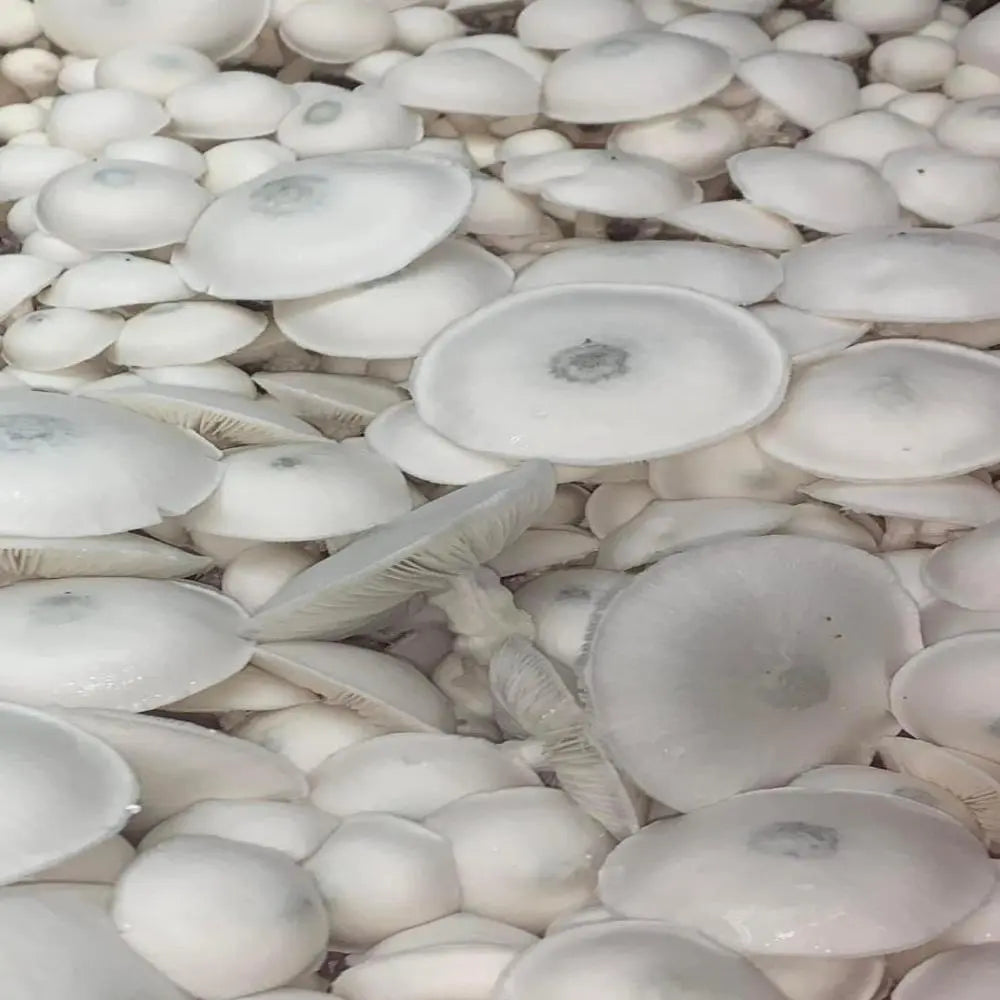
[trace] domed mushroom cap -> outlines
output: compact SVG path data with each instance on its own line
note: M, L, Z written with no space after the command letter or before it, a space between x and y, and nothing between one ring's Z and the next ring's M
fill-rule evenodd
M714 44L684 35L650 31L632 31L604 38L575 47L557 57L544 78L542 92L543 112L553 120L589 124L597 124L639 120L677 111L698 104L724 88L733 77L732 58L726 50Z
M94 80L98 87L131 89L162 100L179 87L220 72L216 61L191 46L170 43L144 42L115 49L99 58L94 67Z
M356 287L317 296L275 303L274 321L291 342L326 355L372 359L415 357L445 327L509 292L515 276L505 262L469 240L447 239L393 275Z
M211 195L187 173L170 167L140 161L100 159L65 171L46 183L39 192L36 204L36 216L41 227L49 233L85 251L120 251L143 250L183 242L195 221L211 200Z
M78 56L102 56L133 45L156 42L187 45L218 59L229 56L241 49L256 36L265 23L269 8L268 0L185 0L171 5L169 11L163 10L156 0L144 0L129 3L127 8L100 0L42 0L38 3L37 14L41 30L59 46Z
M895 152L920 147L938 147L938 142L928 128L883 108L872 108L835 120L816 130L798 144L797 148L858 160L878 170L886 157ZM805 22L809 24L832 22Z
M540 785L535 773L485 740L471 737L422 733L391 733L364 740L333 753L312 772L312 802L332 815L347 816L363 813L384 812L420 821L441 808L468 795L513 787Z
M55 371L89 360L104 351L118 338L126 321L120 316L79 309L57 308L33 311L11 322L3 333L3 358L11 365L37 372Z
M847 159L802 149L768 147L739 152L726 162L733 182L749 202L800 225L826 233L845 233L898 223L900 217L899 204L891 186L872 167Z
M269 541L299 541L354 534L390 520L410 510L412 506L406 480L398 469L357 440L339 444L334 442L276 445L232 451L222 459L223 480L209 498L186 515L185 524L190 528L224 536Z
M683 240L651 240L564 248L542 256L517 274L513 288L519 292L555 285L588 283L592 282L673 286L691 289L740 305L762 301L770 296L782 280L781 266L772 256L764 252L712 243Z
M696 933L651 920L612 920L565 930L525 950L506 970L493 994L496 1000L603 1000L612 995L623 1000L670 1000L683 994L694 1000L708 1000L712 997L738 997L742 1000L778 1000L784 995L746 959L719 946Z
M307 969L326 947L328 924L325 906L313 878L286 856L274 850L209 836L186 835L172 838L140 854L122 875L116 886L111 914L126 944L184 989L204 998L227 998L280 986ZM212 941L215 947L205 948L206 941Z
M0 702L3 753L0 781L6 805L0 825L0 883L15 882L58 864L102 842L124 826L135 810L140 788L127 764L106 744L60 718L19 705Z
M313 158L280 166L221 195L199 218L183 247L175 253L174 263L187 283L220 298L283 299L302 298L391 275L440 242L456 226L472 201L472 183L467 171L437 158L382 151Z
M0 256L0 318L5 318L21 303L26 299L30 299L53 282L64 270L63 265L24 253L14 253Z
M967 23L954 41L960 62L981 67L995 73L1000 72L1000 12L989 7Z
M713 10L704 11L698 10L669 22L666 30L711 42L729 51L736 60L741 60L774 48L771 38L753 19L749 10L744 11L739 8L749 6L732 0L724 0Z
M0 954L0 978L5 996L13 1000L60 996L80 1000L134 1000L138 995L146 1000L188 1000L188 995L129 948L122 939L104 905L74 890L72 894L43 885L9 887L0 891L0 936L4 942Z
M573 0L538 0L519 13L514 29L523 44L541 50L565 50L581 44L629 30L640 30L648 26L648 22L636 5L626 0L587 0L582 6Z
M846 791L818 791L795 788L746 793L687 815L654 823L616 848L606 861L600 877L599 897L611 910L632 917L669 919L702 932L718 942L751 954L848 957L884 954L927 942L973 911L991 891L996 871L979 841L958 823L932 808L893 797ZM876 877L881 891L873 895L868 888Z
M996 560L1000 551L1000 518L943 545L930 554L922 574L924 582L938 598L971 610L987 611L1000 610L1000 590L996 578Z
M1000 969L1000 943L985 943L953 949L934 956L910 971L896 987L892 996L898 1000L935 1000L946 997L950 1000L989 1000L993 996Z
M5 534L70 537L107 534L158 524L164 515L184 513L207 496L218 482L221 471L212 450L179 432L95 400L24 390L0 393L0 474L2 505L0 529Z
M411 384L419 415L434 429L464 448L516 458L542 457L565 464L609 465L691 450L760 423L781 403L787 379L787 359L766 328L744 311L698 292L663 286L591 284L556 286L510 296L452 325L430 344L413 369Z
M885 322L969 322L1000 317L1000 292L994 279L1000 260L1000 242L987 236L951 229L896 229L849 234L815 242L787 253L783 259L785 278L776 295L786 305L832 317Z
M1000 462L1000 361L986 352L934 341L901 339L858 344L803 369L793 379L785 403L773 419L756 431L759 444L770 456L825 478L874 482L907 481L946 478Z
M780 783L811 766L846 759L882 735L888 707L888 675L920 647L918 611L882 561L842 544L809 538L772 536L725 541L680 553L662 560L615 594L595 624L584 669L584 682L598 735L616 763L652 797L682 811L697 808L750 788Z
M249 659L253 645L236 634L246 616L234 602L212 590L186 582L96 577L19 582L0 590L0 616L7 640L0 662L0 693L12 700L28 704L120 709L138 711L156 708L218 682L240 670Z
M417 592L446 588L453 576L464 573L495 557L545 512L554 500L555 478L552 467L546 462L526 462L517 468L461 488L374 529L291 580L252 618L249 629L258 639L285 639L315 636L347 635Z
M37 299L45 305L71 307L86 309L112 309L124 306L175 301L192 298L195 293L185 284L177 270L167 263L143 257L120 253L99 254L69 268ZM14 255L2 258L9 261Z

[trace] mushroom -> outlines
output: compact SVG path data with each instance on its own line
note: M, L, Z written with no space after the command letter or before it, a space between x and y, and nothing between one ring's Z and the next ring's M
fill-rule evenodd
M37 299L45 305L56 307L69 307L92 310L114 309L127 306L178 301L192 298L195 293L185 284L177 270L167 263L129 254L109 253L97 255L67 268ZM1 259L10 260L9 256Z
M946 996L955 1000L987 1000L1000 967L1000 944L987 943L953 949L931 957L908 973L896 987L892 995L899 1000L933 1000L938 997Z
M155 135L134 139L118 140L107 144L103 150L103 156L110 159L148 162L183 171L198 180L206 173L207 165L204 155L183 141L167 136Z
M110 888L137 853L130 843L121 835L113 835L53 866L24 877L19 882L46 885L74 885L101 886L106 885Z
M325 952L328 930L327 914L314 879L280 851L211 836L174 836L139 854L117 882L111 914L126 944L182 988L208 1000L219 1000L280 986L311 967ZM207 940L215 941L218 947L205 949Z
M86 155L75 150L52 145L17 145L9 142L0 149L0 196L5 201L12 201L35 195L47 181L74 166L86 162ZM31 229L38 228L32 217Z
M46 120L46 132L53 145L75 150L89 157L98 155L107 143L118 140L150 136L160 131L171 121L171 116L161 103L150 96L125 89L101 88L58 97L53 103Z
M677 809L688 810L719 801L743 790L782 783L810 766L845 761L883 734L888 708L887 677L921 646L917 610L887 567L874 557L837 543L801 538L773 536L735 539L689 550L663 559L611 597L592 627L582 679L598 736L617 765L650 796Z
M54 371L82 363L99 355L114 343L120 334L125 322L120 316L82 309L57 308L29 312L9 323L3 335L3 356L8 364L36 372Z
M859 340L870 330L871 324L857 321L832 319L789 307L776 302L762 302L752 307L750 311L769 327L790 356L793 366L809 363L835 354Z
M256 667L247 666L230 677L201 691L163 706L165 711L181 715L209 715L236 712L255 712L277 710L319 701L317 694L275 677Z
M184 244L174 255L174 263L187 283L216 297L290 299L328 292L393 274L444 239L458 222L471 202L472 186L467 171L441 160L391 150L312 158L276 168L219 196L199 218Z
M530 528L486 564L500 577L511 577L538 573L560 566L587 562L599 550L599 542L588 530L571 526L559 526L551 528Z
M859 792L795 788L749 792L683 816L654 823L613 850L600 872L600 900L614 912L634 918L672 920L704 933L721 944L752 954L828 957L863 957L901 950L927 942L976 909L991 891L996 869L978 840L957 822L933 808L896 797ZM872 871L878 871L882 892L874 896L865 889Z
M16 253L0 256L0 319L5 319L23 302L30 299L47 286L65 269L62 265L24 253Z
M837 119L817 129L799 143L798 148L844 158L859 160L876 170L880 169L884 160L892 153L936 148L938 143L931 129L888 109L891 101L882 107L862 110L849 116Z
M163 102L173 91L183 86L214 75L220 71L217 64L208 56L192 47L173 43L146 42L122 47L101 56L94 65L94 83L101 88L122 88L145 94Z
M434 946L456 944L498 944L521 950L536 943L539 939L536 935L505 923L465 912L459 912L397 933L385 938L359 957L358 961Z
M203 77L171 90L164 102L174 133L185 138L207 140L231 140L248 139L273 133L281 121L298 103L297 94L285 84L262 74L236 70L229 70Z
M797 229L784 218L741 200L721 200L693 205L672 213L663 220L676 229L722 243L773 251L791 250L802 244L803 238Z
M296 4L281 17L278 23L278 37L292 51L318 62L333 63L347 63L384 49L392 42L395 32L393 19L382 3L371 4L363 0L307 0Z
M995 582L993 554L1000 545L1000 516L995 515L973 531L942 546L931 554L923 569L922 578L932 593L941 600L975 611L1000 611L1000 593Z
M649 23L636 5L625 0L588 0L583 8L573 0L536 0L520 13L515 24L515 30L522 43L536 49L554 51L570 49L576 46L623 32L646 28Z
M421 821L434 812L471 794L541 784L529 767L484 739L470 737L424 733L390 733L361 740L337 750L310 772L312 786L311 801L331 815L348 816L362 813L383 812Z

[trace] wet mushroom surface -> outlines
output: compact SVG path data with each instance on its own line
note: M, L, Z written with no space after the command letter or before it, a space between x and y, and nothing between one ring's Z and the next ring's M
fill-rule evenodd
M996 1000L1000 955L1000 4L971 0L172 0L0 0L0 1000Z

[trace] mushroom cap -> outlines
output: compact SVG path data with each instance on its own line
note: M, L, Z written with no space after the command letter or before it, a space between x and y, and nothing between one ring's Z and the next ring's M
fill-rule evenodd
M597 124L639 120L682 110L700 103L724 88L733 78L733 59L726 50L709 42L679 34L650 30L625 32L577 46L557 56L543 80L542 107L546 115L554 120L586 124Z
M578 0L537 0L520 11L515 24L515 32L522 43L535 49L554 51L570 49L579 45L630 30L640 30L650 25L636 5L628 0L586 0L582 6Z
M702 203L690 206L673 213L665 221L675 228L725 244L777 252L791 250L803 244L803 237L792 224L780 216L742 200L729 199Z
M716 944L697 933L652 920L611 920L567 929L528 948L515 959L502 976L493 995L498 1000L605 1000L609 995L625 1000L670 1000L683 994L694 1000L733 996L746 1000L778 1000L784 995L747 959Z
M227 998L280 986L304 971L325 951L329 927L325 907L313 877L277 850L211 836L175 836L140 854L117 882L111 914L126 944L180 986L207 1000ZM205 949L207 939L218 946Z
M824 959L781 956L753 956L750 961L790 1000L875 1000L887 981L886 957L872 956L864 958Z
M593 624L583 678L597 735L619 767L652 797L682 811L707 805L743 790L781 783L813 765L847 760L882 734L888 707L888 676L920 647L918 611L882 561L842 544L809 538L771 536L730 540L678 553L657 563L612 596Z
M763 302L752 307L751 311L769 327L789 354L793 365L812 362L837 353L860 339L870 328L871 324L856 321L832 319L789 307L776 302Z
M787 359L765 327L743 310L698 292L665 286L580 284L555 286L509 296L452 325L430 344L413 369L411 385L419 415L428 425L464 448L516 458L544 457L563 464L609 465L691 450L760 423L780 405L787 381Z
M95 400L26 390L8 390L0 393L0 479L4 484L0 531L12 535L73 537L114 533L157 524L164 515L183 513L205 498L217 483L222 472L211 449L177 431Z
M220 72L217 63L207 55L190 46L173 43L144 42L125 46L106 53L97 60L94 69L94 81L99 88L122 88L134 90L162 101L179 87Z
M280 166L221 195L206 209L173 259L186 282L219 298L291 299L320 294L393 274L442 241L457 224L472 201L472 183L467 171L440 159L393 151L377 151L313 158Z
M962 230L922 229L875 230L822 239L784 255L784 282L777 291L778 300L787 305L829 317L886 322L967 322L1000 317L1000 292L993 277L1000 262L1000 242L989 237Z
M454 914L462 905L458 876L449 841L414 821L386 813L371 812L346 817L304 865L305 870L314 876L328 908L331 940L341 948L351 951L371 947L394 933Z
M121 333L126 320L119 316L82 309L57 308L32 311L8 324L3 335L3 357L10 365L36 372L49 372L76 365L95 357L112 345Z
M133 1000L137 995L147 1000L187 1000L188 995L134 952L123 941L104 905L81 894L77 885L71 894L49 885L11 886L0 891L0 934L4 943L0 953L0 983L8 1000L31 1000L49 995L84 1000Z
M522 786L536 786L541 783L532 770L485 740L471 737L424 733L391 733L370 738L336 751L311 772L312 802L331 815L348 816L362 813L385 812L415 820L422 820L439 809L472 794Z
M268 711L315 702L319 700L318 695L267 673L255 666L247 666L229 678L192 695L171 703L165 707L167 711L180 714L210 714L234 712L255 712Z
M1000 631L985 631L959 636L936 643L919 652L906 663L894 677L890 692L892 710L903 729L916 738L1000 762L1000 699L996 695L993 680L997 659L1000 654Z
M115 834L58 864L26 877L21 881L36 884L107 886L109 891L123 870L135 856L136 850L123 836Z
M668 22L665 30L710 42L726 50L738 61L773 49L773 43L766 31L747 13L737 10L720 10L697 11Z
M212 198L188 173L171 167L140 161L108 159L99 159L64 171L41 187L36 202L36 218L45 231L85 251L134 251L166 246L184 241L198 217Z
M394 21L386 6L380 3L371 4L363 0L321 0L305 0L290 7L278 21L278 36L289 49L313 61L328 63L345 63L384 49L392 43L394 34Z
M258 639L292 639L318 635L345 636L416 593L448 587L451 577L470 571L500 553L551 505L556 487L553 468L545 462L527 462L514 469L461 488L374 529L292 579L251 619L250 630Z
M774 39L774 45L777 49L810 53L848 61L865 55L872 50L872 42L865 31L856 25L846 22L805 20L782 31Z
M161 102L147 95L120 88L113 89L97 88L59 96L55 99L46 118L46 134L53 145L74 149L88 156L98 156L106 143L117 140L150 136L158 132L170 123L171 117Z
M731 157L726 163L733 182L748 201L795 223L821 232L839 234L896 224L900 221L899 203L890 184L868 165L851 160L803 149L792 149L777 146L747 150Z
M0 693L12 700L27 704L119 709L137 712L157 708L223 680L240 670L249 659L253 645L236 634L246 614L231 600L207 588L185 582L127 578L83 577L19 582L0 590L0 619L5 622L6 646L0 664Z
M991 890L997 873L981 843L957 822L935 809L892 796L858 792L791 788L746 793L677 818L655 822L613 850L600 873L600 900L613 911L632 917L670 919L704 933L721 944L752 954L847 957L883 954L927 942L978 907ZM867 890L875 876L881 889L877 895Z
M898 151L919 148L935 147L939 144L928 128L884 108L863 110L828 123L815 131L799 143L797 148L860 161L877 170L888 155Z
M793 380L781 411L755 434L761 447L773 457L824 478L870 482L901 482L947 478L1000 462L1000 443L995 432L1000 425L1000 360L985 352L935 341L898 339L859 344L802 369Z
M833 0L832 12L835 19L850 23L873 35L915 31L938 17L939 5L933 0L887 0L874 7L865 0Z
M54 709L58 718L95 736L121 755L139 780L141 810L129 821L129 832L139 835L198 801L214 798L246 799L263 798L286 800L304 798L308 789L305 776L284 758L246 740L237 739L194 724L154 716L107 710L81 709Z
M936 597L967 609L979 611L1000 611L1000 591L995 580L996 557L1000 549L1000 517L994 515L991 522L941 546L930 555L922 573L923 580Z
M64 270L62 265L25 253L14 253L0 256L0 318L5 318L26 299L30 300L40 291L50 285Z
M465 910L505 922L539 934L561 913L584 906L592 897L597 883L597 871L615 842L609 833L556 788L520 787L472 794L452 802L425 819L425 826L449 840L453 848Z
M449 238L390 276L355 287L314 296L275 303L274 321L291 342L325 355L366 358L404 358L417 356L437 334L454 322L510 292L515 275L505 262L470 240Z
M195 293L185 284L177 270L168 263L123 253L99 254L66 269L37 300L45 305L97 310L144 304L176 301L192 298ZM11 255L1 259L6 261L11 259Z
M505 923L465 912L459 912L394 934L367 950L362 960L403 952L441 945L475 943L496 944L508 946L521 951L540 940L536 935Z
M859 108L859 86L853 70L845 64L834 59L807 53L776 50L759 54L742 61L737 68L737 78L748 86L792 123L811 130L854 113Z
M354 534L390 520L410 510L412 506L406 481L400 470L356 439L342 443L330 442L272 445L230 451L222 460L223 477L218 487L205 501L186 515L185 524L191 528L223 536L272 541L299 541Z
M12 201L35 195L47 181L62 172L87 160L82 152L53 145L16 144L8 143L0 151L0 197L5 201ZM31 230L35 229L32 209ZM18 235L27 236L27 232Z
M986 943L952 949L934 956L919 965L907 974L892 992L895 1000L936 1000L940 997L946 997L950 1000L990 1000L1000 969L1000 943Z
M292 683L316 692L328 702L350 708L377 725L417 732L437 733L455 728L452 709L444 695L411 664L388 654L340 643L307 641L290 641L258 645L253 654L254 664Z
M133 45L148 43L170 43L189 46L218 59L232 55L254 39L265 23L269 9L268 0L182 0L164 11L156 0L142 0L130 3L125 12L116 4L109 5L105 0L40 0L36 11L41 30L59 46L78 56L102 56Z
M135 812L140 789L130 768L112 748L63 719L18 704L0 703L4 751L0 780L6 805L0 830L0 881L4 884L20 880L59 864L99 844L121 829Z
M586 283L664 285L694 290L740 305L759 302L771 296L782 280L781 265L770 255L761 251L710 243L685 240L651 240L623 243L605 243L561 249L544 255L517 273L513 290L520 292L556 285Z
M428 48L427 52L434 53L459 49L474 49L488 52L522 69L540 84L550 64L550 59L544 54L528 47L513 35L493 32L485 32L440 40Z

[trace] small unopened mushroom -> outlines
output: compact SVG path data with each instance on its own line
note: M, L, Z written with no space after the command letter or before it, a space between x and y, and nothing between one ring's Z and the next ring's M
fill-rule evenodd
M636 5L625 0L588 0L583 8L572 0L537 0L521 12L515 25L516 32L521 41L532 48L552 51L569 49L581 44L627 31L645 28L648 22Z
M211 193L218 196L264 174L277 167L294 162L295 155L279 143L267 138L242 138L214 145L204 153L205 166L204 185Z
M52 371L78 364L96 356L113 344L120 334L125 322L121 317L95 311L75 309L50 309L30 312L9 324L3 334L3 357L9 364L35 371Z
M143 304L177 301L192 298L194 293L183 281L178 271L169 264L143 257L119 253L96 254L89 259L70 267L38 298L44 305L100 310Z
M384 5L363 0L308 0L295 5L280 19L278 27L279 37L291 50L318 62L333 63L344 63L353 61L388 47L394 36L394 22Z
M170 122L171 116L160 102L147 95L128 90L106 88L61 96L54 103L46 121L46 132L54 145L75 150L89 156L95 156L111 141L148 136L157 133Z
M109 53L97 60L94 69L94 82L100 88L121 88L142 93L162 101L180 87L220 72L217 64L205 54L187 46L167 43L128 46Z
M264 136L274 132L279 123L298 102L297 95L290 87L266 75L236 70L229 70L199 79L172 90L164 101L174 134L192 139L232 140Z
M290 859L276 850L210 836L175 836L140 854L117 882L112 914L126 944L184 989L208 1000L220 1000L283 985L317 961L325 951L328 929L326 910L314 879ZM205 949L205 940L215 940L218 948Z

